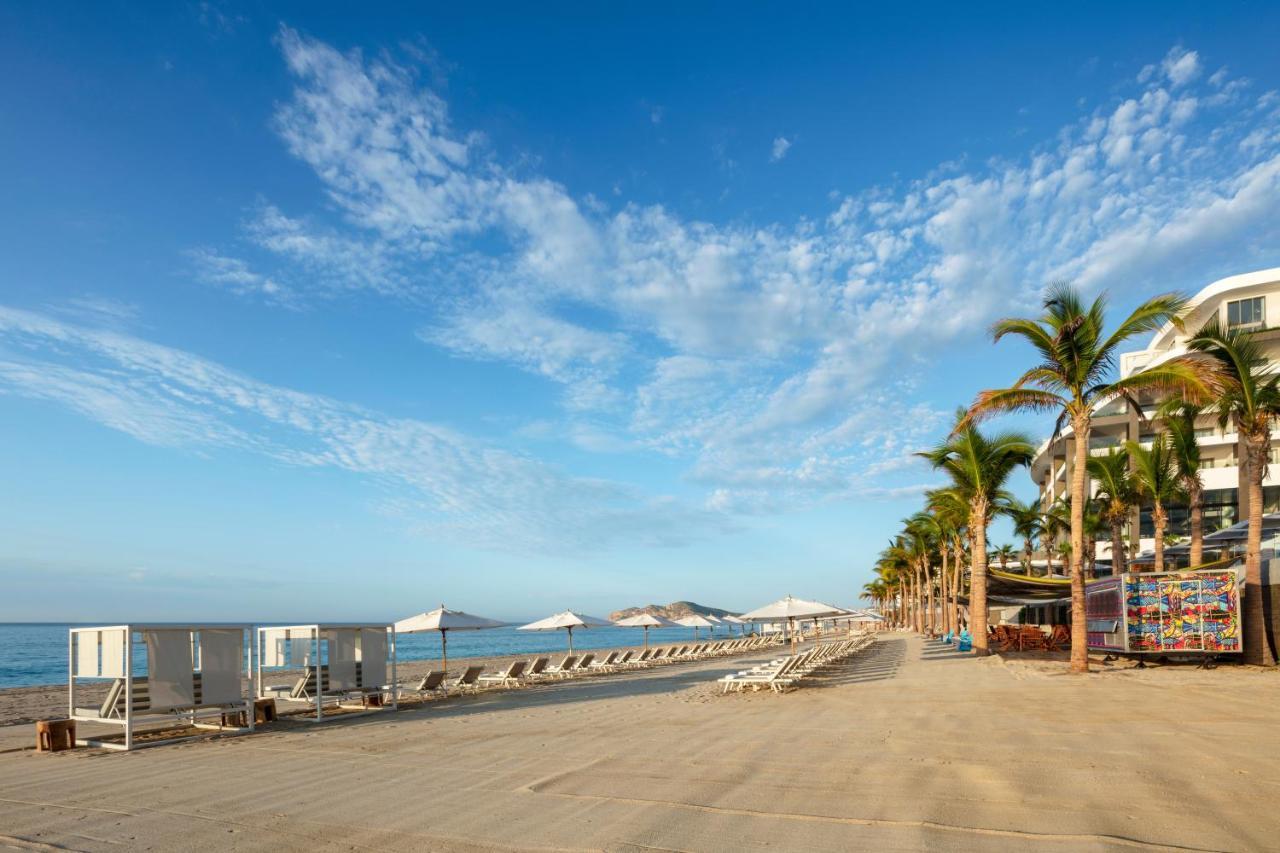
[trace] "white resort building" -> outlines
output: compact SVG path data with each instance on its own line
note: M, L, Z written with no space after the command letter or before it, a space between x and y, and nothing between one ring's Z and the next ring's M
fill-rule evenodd
M1208 285L1193 297L1181 332L1170 325L1160 330L1143 350L1121 354L1118 372L1123 377L1187 352L1185 342L1215 315L1224 326L1255 329L1272 363L1280 369L1280 267L1228 277ZM1202 477L1205 489L1204 526L1205 534L1237 522L1237 496L1242 490L1236 435L1231 426L1219 427L1216 413L1202 416L1197 433L1204 462ZM1100 456L1130 440L1148 444L1158 428L1154 420L1158 400L1141 400L1141 411L1118 399L1095 410L1089 452ZM1075 444L1069 424L1061 434L1041 445L1029 471L1038 488L1045 508L1069 492ZM1154 545L1150 507L1144 507L1134 513L1126 533L1130 554L1151 549ZM1274 429L1268 475L1264 483L1265 511L1280 509L1280 429ZM1168 537L1189 536L1187 508L1170 507ZM1099 530L1096 557L1101 560L1110 560L1110 534Z

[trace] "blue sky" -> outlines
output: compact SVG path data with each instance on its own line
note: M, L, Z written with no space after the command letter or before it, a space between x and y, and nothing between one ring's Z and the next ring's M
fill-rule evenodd
M1041 285L1057 277L1110 293L1117 309L1169 287L1192 291L1223 275L1275 265L1280 173L1278 12L1265 4L989 9L919 6L908 10L710 5L385 10L375 15L304 5L190 3L146 9L106 3L62 14L38 4L7 4L0 20L0 590L0 619L396 617L440 603L508 619L683 599L745 609L788 592L852 604L878 549L937 477L910 455L940 437L955 406L1013 376L1027 353L985 339L992 318L1033 310Z

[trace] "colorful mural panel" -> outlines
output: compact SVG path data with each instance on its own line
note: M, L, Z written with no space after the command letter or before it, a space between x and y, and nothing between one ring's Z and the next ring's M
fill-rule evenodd
M1129 652L1196 652L1227 653L1240 651L1239 598L1238 580L1235 571L1219 571L1130 575L1125 577L1125 612Z

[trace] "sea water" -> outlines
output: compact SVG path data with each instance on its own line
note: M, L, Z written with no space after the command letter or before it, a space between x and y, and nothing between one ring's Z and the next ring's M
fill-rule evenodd
M66 683L68 672L68 628L95 626L45 623L0 623L0 689L5 688ZM566 631L519 631L514 626L476 631L450 631L448 638L448 653L451 660L467 657L496 657L567 653ZM575 629L573 636L574 651L638 645L643 644L644 632L640 628L609 628ZM438 632L396 635L397 658L402 661L438 660L442 649ZM652 628L649 633L650 645L691 642L693 638L692 628ZM145 673L144 659L139 648L135 654L135 673ZM715 628L712 638L727 638L728 626ZM698 631L699 639L707 639L707 628ZM284 621L270 624L290 625L299 623Z

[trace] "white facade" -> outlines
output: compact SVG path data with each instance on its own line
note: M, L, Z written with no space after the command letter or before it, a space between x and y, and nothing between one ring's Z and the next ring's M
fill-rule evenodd
M1280 369L1280 267L1224 278L1204 288L1193 298L1181 331L1169 324L1155 334L1146 349L1122 354L1118 365L1122 377L1187 353L1186 342L1215 315L1223 325L1255 329L1275 369ZM1196 426L1205 466L1201 474L1206 493L1205 532L1236 521L1236 490L1241 487L1236 436L1231 426L1219 427L1216 415L1205 415ZM1158 400L1143 401L1140 413L1121 399L1096 408L1090 436L1090 453L1101 456L1128 440L1149 440L1159 427L1153 420ZM1029 470L1046 506L1069 492L1075 440L1068 425L1060 436L1041 445ZM1273 429L1271 463L1264 485L1264 501L1269 505L1280 498L1280 453L1280 429ZM1110 557L1109 533L1099 533L1098 557ZM1183 514L1175 509L1169 535L1177 535ZM1138 544L1142 551L1154 547L1148 531ZM1136 511L1130 527L1140 522ZM1129 541L1137 539L1130 530Z

